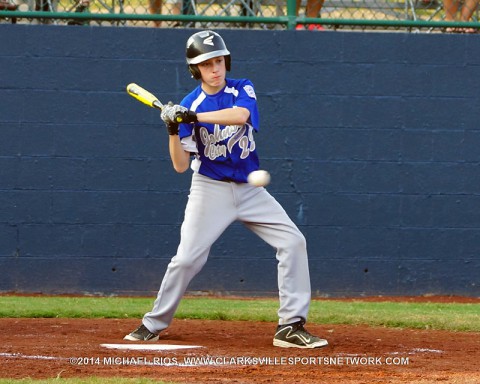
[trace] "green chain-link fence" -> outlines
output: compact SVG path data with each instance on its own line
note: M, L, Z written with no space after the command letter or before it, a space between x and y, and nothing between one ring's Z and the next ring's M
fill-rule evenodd
M293 0L157 0L0 0L0 22L35 23L43 23L69 25L118 25L169 28L175 27L216 28L299 29L314 30L345 29L384 29L433 32L440 31L470 33L477 32L480 25L477 15L478 0L304 0L300 2Z

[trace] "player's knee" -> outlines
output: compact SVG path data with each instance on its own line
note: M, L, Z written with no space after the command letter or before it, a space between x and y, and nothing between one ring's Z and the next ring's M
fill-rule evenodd
M202 268L206 261L206 258L200 257L194 257L182 256L176 255L172 260L172 264L175 268L180 269L186 271L192 271L196 273Z
M305 236L301 233L299 233L296 237L295 243L296 247L300 248L301 249L305 249L305 251L307 246L306 244L306 240Z
M179 258L177 257L173 260L172 260L175 267L179 269L186 270L194 269L196 267L197 263L193 260L188 258L183 257Z
M294 253L305 251L306 253L306 240L304 236L301 232L297 232L299 233L292 234L289 238L287 244L287 248L291 249Z

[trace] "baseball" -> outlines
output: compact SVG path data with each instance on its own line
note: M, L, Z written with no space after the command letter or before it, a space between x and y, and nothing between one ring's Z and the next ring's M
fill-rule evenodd
M254 186L259 187L263 187L269 184L271 178L269 172L262 170L252 171L248 176L248 183Z

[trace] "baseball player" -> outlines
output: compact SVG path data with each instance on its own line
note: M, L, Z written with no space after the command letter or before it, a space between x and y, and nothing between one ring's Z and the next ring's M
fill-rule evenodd
M324 347L328 342L310 334L304 327L307 317L311 296L309 272L305 238L280 205L263 187L256 187L247 183L247 175L260 167L253 134L259 130L259 118L255 91L252 82L246 79L226 79L226 73L231 67L231 56L221 36L217 32L207 30L195 33L188 39L186 47L186 61L193 78L200 80L200 84L177 105L168 104L162 111L161 116L166 125L169 136L169 150L174 169L181 173L191 167L193 172L190 192L181 229L181 239L177 251L168 266L152 310L144 315L142 324L123 339L134 341L158 341L160 332L169 326L181 299L193 277L201 270L207 260L211 246L232 222L238 220L277 250L279 302L279 324L273 339L273 345L280 347L313 348Z

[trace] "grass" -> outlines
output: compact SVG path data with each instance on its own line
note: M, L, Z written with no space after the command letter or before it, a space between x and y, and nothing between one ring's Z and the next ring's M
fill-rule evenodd
M391 302L313 300L310 306L309 323L324 324L365 325L398 328L429 329L455 331L480 332L480 304ZM35 296L0 296L0 317L27 318L140 318L151 309L153 298L92 297ZM175 318L188 319L254 321L277 322L278 299L254 299L198 298L187 297L182 300Z

